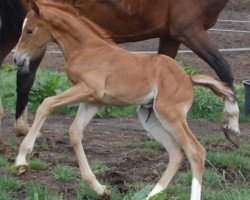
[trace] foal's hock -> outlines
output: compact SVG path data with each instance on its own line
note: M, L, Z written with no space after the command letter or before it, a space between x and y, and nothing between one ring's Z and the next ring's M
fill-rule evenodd
M234 101L233 92L222 83L210 77L203 75L197 75L189 78L173 59L162 55L140 55L129 52L107 42L102 38L107 38L102 30L85 18L80 19L72 8L66 5L46 2L38 2L30 1L32 11L28 13L24 23L21 37L14 56L17 64L22 67L26 68L31 60L43 54L43 50L49 41L53 40L58 43L65 57L67 64L67 75L73 86L59 95L47 98L38 108L34 122L29 132L21 144L16 161L17 170L19 174L25 173L27 166L26 155L32 151L36 139L47 116L57 107L73 103L80 103L79 109L75 119L69 130L70 142L76 154L82 178L100 195L110 198L110 193L106 186L100 184L90 168L82 146L83 130L96 113L101 105L128 105L135 104L139 105L139 117L145 129L160 143L165 147L169 155L169 164L162 177L147 197L148 199L166 188L178 170L185 154L190 162L192 173L192 183L191 200L199 200L201 195L201 185L204 168L205 152L190 130L186 121L186 116L193 100L193 84L207 86L225 101L225 112L229 118L229 124L232 128L237 129L237 114L238 108Z

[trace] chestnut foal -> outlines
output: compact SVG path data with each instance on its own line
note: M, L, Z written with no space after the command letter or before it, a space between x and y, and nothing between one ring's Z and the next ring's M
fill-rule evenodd
M176 61L164 55L142 55L131 53L107 42L108 37L101 29L85 18L79 18L75 10L66 5L46 2L37 2L31 1L30 5L32 9L28 14L24 22L21 36L14 57L15 62L24 68L28 67L31 60L40 56L49 41L54 40L58 43L66 59L68 77L73 86L59 95L47 98L38 108L34 122L29 132L22 142L16 160L17 172L22 175L27 169L26 155L32 151L35 141L46 118L56 107L74 103L80 103L79 109L75 119L69 130L69 138L77 157L82 178L100 195L106 197L110 196L109 190L98 182L90 168L82 146L83 130L96 113L101 105L128 105L135 104L139 105L139 117L145 129L160 143L165 147L169 155L169 165L161 178L146 199L148 199L166 188L176 173L186 155L191 165L192 179L191 200L200 200L201 194L201 185L204 168L205 150L198 142L189 128L185 118L193 100L193 84L202 85L208 87L224 99L227 104L234 103L233 92L222 83L204 75L198 75L190 77L179 67ZM225 111L229 118L237 111L230 109L230 106L226 106Z

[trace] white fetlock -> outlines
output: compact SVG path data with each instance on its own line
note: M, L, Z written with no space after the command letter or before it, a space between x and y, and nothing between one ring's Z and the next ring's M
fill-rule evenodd
M30 128L28 124L22 120L17 119L19 120L15 122L14 127L16 135L17 136L23 136L27 135L28 131L29 133Z

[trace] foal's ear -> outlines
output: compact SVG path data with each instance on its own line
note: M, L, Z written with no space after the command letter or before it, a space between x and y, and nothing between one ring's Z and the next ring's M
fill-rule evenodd
M29 6L35 13L39 15L40 13L39 7L38 6L36 0L28 0Z

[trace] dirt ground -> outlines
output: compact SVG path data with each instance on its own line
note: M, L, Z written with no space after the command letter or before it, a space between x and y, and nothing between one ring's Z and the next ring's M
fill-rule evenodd
M128 147L128 142L142 143L148 139L137 117L129 118L101 119L95 118L87 128L84 138L84 148L89 161L101 160L114 169L97 177L117 187L122 191L126 191L128 188L124 186L124 182L130 183L137 182L156 182L166 167L168 161L166 151L161 147L155 156L149 158ZM46 122L42 129L42 138L38 142L47 142L50 150L34 151L33 156L43 160L51 165L64 164L77 168L77 163L73 150L69 144L68 135L67 131L74 118L67 116L52 115ZM73 184L63 183L52 178L49 174L49 170L41 171L28 170L30 171L19 178L25 183L36 178L43 184L49 188L54 188L63 192L66 196L70 196L74 193L78 183ZM210 39L220 48L241 48L250 47L250 37L249 33L230 33L209 31ZM241 81L250 77L250 51L245 52L232 52L222 53L232 66L233 72L236 80ZM8 158L13 164L18 150L7 148L7 144L16 138L13 131L14 115L7 113L3 120L2 128L0 133L0 154ZM250 1L231 1L219 17L221 19L246 20L250 20ZM195 135L218 134L223 134L221 130L223 123L203 122L196 120L191 120L189 123ZM186 54L178 54L177 60L183 60L190 65L208 74L214 75L210 67L192 53ZM48 53L40 66L61 71L65 69L65 64L62 54L53 55ZM146 51L155 51L158 47L158 40L155 39L142 42L122 44L121 46L129 50ZM226 23L218 22L214 28L224 28L250 31L250 23ZM250 124L241 124L242 139L250 138ZM51 44L49 50L58 50L57 45ZM228 143L228 151L234 149L234 146ZM5 62L10 62L12 55L9 55ZM31 125L34 116L31 114L29 120ZM187 163L183 164L182 169L186 169ZM21 200L23 194L18 194ZM182 46L181 49L187 49ZM0 170L0 176L2 175Z

